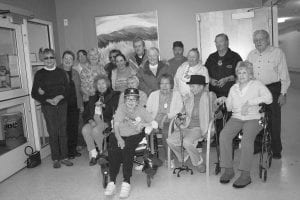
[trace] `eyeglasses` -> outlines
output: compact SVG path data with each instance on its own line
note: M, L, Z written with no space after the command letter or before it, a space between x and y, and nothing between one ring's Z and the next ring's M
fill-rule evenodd
M135 99L127 98L125 100L128 102L137 102L139 100Z
M51 57L44 57L44 60L55 59L55 57L53 56L49 56Z

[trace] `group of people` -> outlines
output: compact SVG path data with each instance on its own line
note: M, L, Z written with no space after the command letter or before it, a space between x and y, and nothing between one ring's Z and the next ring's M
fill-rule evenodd
M81 155L76 149L78 133L78 123L81 115L84 123L81 131L87 146L90 158L89 165L94 166L104 155L103 149L104 129L113 127L114 133L109 136L108 158L110 169L110 180L104 194L108 196L115 193L116 178L122 162L124 180L121 187L120 197L125 198L129 196L134 154L135 149L143 138L146 130L158 129L162 134L162 140L165 158L168 146L172 151L171 162L174 167L174 158L186 161L190 158L191 162L200 173L205 172L204 161L194 143L207 135L209 122L212 118L217 105L225 103L228 112L231 112L231 117L224 127L217 124L216 130L220 132L220 153L221 167L225 169L220 178L220 183L228 183L234 176L232 153L232 140L240 130L244 130L241 145L240 176L232 185L237 188L241 188L251 183L250 170L253 157L254 139L261 129L259 122L260 117L259 108L260 103L268 103L271 111L270 117L273 158L280 159L282 150L280 134L280 108L286 101L286 95L290 81L284 54L279 48L271 46L268 32L264 30L256 30L253 35L253 40L256 49L249 53L247 61L243 61L239 54L230 49L228 36L224 33L216 35L215 40L217 51L211 54L203 66L198 49L194 48L188 51L186 58L184 54L184 44L180 41L174 41L173 46L174 57L165 62L159 60L159 50L155 47L146 48L145 43L141 38L136 38L133 42L134 53L127 58L120 50L114 49L109 52L109 63L104 66L99 66L99 57L97 49L92 49L87 52L83 50L77 51L77 63L73 51L64 51L62 58L62 64L57 66L54 51L46 48L43 52L45 67L37 72L34 78L32 90L32 97L41 103L49 134L51 153L54 168L59 168L63 164L69 167L74 164L69 160ZM175 127L172 135L168 137L169 122L179 113L183 113L185 120L180 124L183 135L184 159L180 152L181 144L179 130Z

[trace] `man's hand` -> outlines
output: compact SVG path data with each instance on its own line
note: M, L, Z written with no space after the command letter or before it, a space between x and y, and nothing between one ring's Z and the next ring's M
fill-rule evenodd
M218 87L222 87L226 84L228 80L226 76L225 78L223 78L218 81L217 80L217 85Z
M96 122L95 121L90 119L89 121L88 121L91 126L94 127L96 126Z
M117 139L118 145L122 150L125 146L125 143L123 139L120 137Z
M39 87L38 89L38 93L41 95L44 95L45 93L46 92Z
M250 106L248 102L248 101L242 106L241 113L243 116L244 116L248 114L248 110Z
M218 81L216 79L210 78L210 84L213 86L217 86L218 85Z
M282 105L286 104L286 95L280 94L280 95L278 99L278 103L280 106L284 106Z

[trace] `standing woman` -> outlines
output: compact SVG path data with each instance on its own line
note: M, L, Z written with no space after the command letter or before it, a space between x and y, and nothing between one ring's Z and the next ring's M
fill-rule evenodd
M87 67L88 63L87 56L87 51L82 49L80 50L78 50L76 55L77 57L77 62L74 66L73 69L77 70L80 75L82 69Z
M174 89L180 92L184 100L188 98L191 94L190 88L188 84L186 83L190 81L191 75L201 75L205 77L206 83L209 83L209 77L207 67L203 66L200 60L200 56L199 52L197 48L193 48L188 52L187 57L188 61L182 64L178 69L175 75L174 80Z
M81 89L83 94L83 98L84 106L86 106L89 100L89 97L94 95L95 93L95 89L93 84L94 80L94 78L98 75L106 75L106 73L104 69L104 67L99 65L99 54L97 49L95 48L93 48L88 51L88 56L87 56L89 64L84 68L82 70L80 74L81 82Z
M55 54L54 50L50 49L45 49L43 52L43 58L45 66L44 68L38 71L35 75L31 94L33 98L41 103L41 107L46 121L47 130L49 134L49 140L51 152L51 157L53 161L53 168L60 168L62 163L67 166L71 166L74 164L68 160L67 136L66 131L66 126L67 102L69 87L68 79L63 69L56 67Z
M116 91L124 92L124 91L127 87L127 80L129 76L135 75L135 71L130 67L127 61L125 56L123 54L119 54L115 57L117 68L113 69L112 71L111 78L112 84L112 88Z
M69 94L67 112L67 124L68 146L68 157L71 159L81 156L82 155L78 152L76 150L78 134L79 114L81 112L83 112L83 102L80 88L81 84L80 77L77 71L73 69L73 68L75 57L74 53L71 51L65 51L62 56L63 62L62 67L66 72L68 76L69 84Z

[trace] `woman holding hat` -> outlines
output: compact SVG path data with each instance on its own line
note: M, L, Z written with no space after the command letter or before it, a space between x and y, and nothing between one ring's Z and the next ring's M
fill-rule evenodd
M114 117L114 129L115 133L110 135L109 142L109 147L108 152L110 171L109 169L110 177L110 181L107 186L104 194L107 196L113 195L115 193L116 185L116 180L119 170L121 163L123 168L123 181L121 187L120 198L126 198L129 196L131 187L130 184L130 177L132 176L133 160L135 154L135 150L143 138L145 133L141 131L145 127L151 132L151 128L157 128L157 123L153 119L150 113L145 110L145 108L139 105L139 93L138 89L132 88L127 88L124 92L124 99L125 103L119 106Z
M212 104L214 96L210 95L210 93L204 89L207 83L206 78L201 75L191 75L191 79L187 84L189 85L191 92L190 96L184 100L185 112L183 116L185 118L184 122L181 126L181 130L183 134L183 146L188 154L184 157L185 162L190 156L193 166L194 165L200 173L205 173L205 166L202 157L196 148L194 143L203 137L207 134L209 122L212 117ZM179 161L182 161L181 154L181 150L180 131L176 130L167 140L168 145L175 154Z

